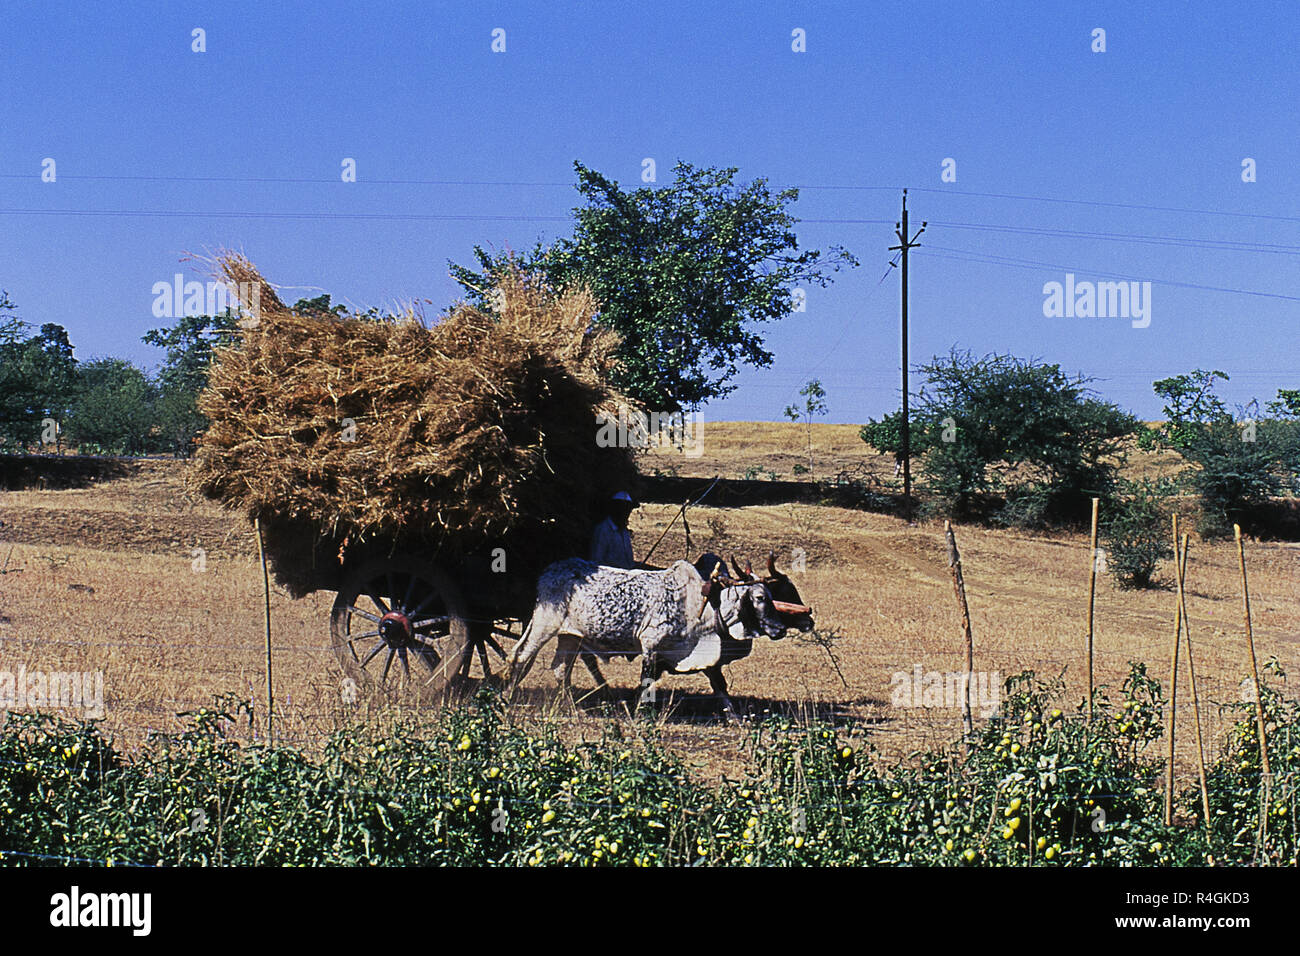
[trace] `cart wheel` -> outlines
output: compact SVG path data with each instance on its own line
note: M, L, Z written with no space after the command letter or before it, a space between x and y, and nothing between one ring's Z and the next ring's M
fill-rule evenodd
M453 681L461 674L473 650L458 588L447 575L429 562L399 558L369 562L347 577L331 612L332 647L345 673L355 681L393 696L412 696L422 702L441 702Z
M527 622L510 619L490 620L476 618L469 625L469 646L459 675L465 679L474 676L475 669L485 683L500 685L505 678L512 645L520 639Z

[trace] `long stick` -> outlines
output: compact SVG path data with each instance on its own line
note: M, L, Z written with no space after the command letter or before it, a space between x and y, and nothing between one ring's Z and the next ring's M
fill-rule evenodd
M685 517L686 509L691 506L698 506L711 492L721 479L720 475L715 475L711 483L701 495L695 499L686 501L675 515L660 537L642 559L642 564L646 563L674 525L678 517Z
M1193 703L1194 722L1196 734L1198 762L1205 828L1208 834L1210 827L1210 815L1201 723L1199 709L1199 701L1190 628L1190 623L1185 604L1184 574L1180 572L1178 581L1178 593L1183 622L1183 632L1186 639L1188 651L1187 656ZM1182 551L1183 557L1179 564L1181 572L1185 572L1185 564L1190 542L1190 535L1184 534L1182 540Z
M650 558L680 517L684 518L686 510L690 503L688 500L683 504L679 510L673 517L668 525L655 543L642 558L642 564L648 562Z
M1177 602L1174 640L1171 655L1170 687L1168 729L1168 760L1167 764L1164 821L1165 826L1172 825L1174 786L1175 736L1176 722L1178 663L1182 623L1182 604ZM1186 554L1179 554L1178 543L1178 517L1175 513L1173 517L1173 528L1175 551L1175 572L1177 581L1181 581L1185 570Z
M945 520L945 533L950 569L963 627L966 652L966 672L962 705L962 714L964 733L968 738L972 732L973 726L970 699L970 686L973 679L973 636L959 554L953 530L950 522Z
M255 528L258 540L258 551L262 569L264 588L264 609L266 652L266 681L268 700L268 713L267 720L269 746L274 746L274 696L270 598L269 593L269 579L260 520L255 519Z
M1087 616L1088 706L1089 723L1093 721L1094 671L1094 616L1097 554L1099 498L1092 498L1089 592Z
M1256 654L1254 645L1247 574L1244 557L1244 546L1240 526L1234 523L1234 532L1237 545L1242 586L1244 620L1251 664L1257 724L1257 732L1261 755L1262 772L1258 843L1261 848L1266 844L1268 811L1271 801L1271 773L1267 747L1266 732Z
M1262 704L1255 646L1254 646L1247 575L1244 557L1244 546L1240 526L1234 523L1234 528L1239 557L1239 562L1242 585L1245 628L1250 656L1254 687L1258 735L1260 747L1263 773L1267 776L1271 774L1266 742L1265 721Z

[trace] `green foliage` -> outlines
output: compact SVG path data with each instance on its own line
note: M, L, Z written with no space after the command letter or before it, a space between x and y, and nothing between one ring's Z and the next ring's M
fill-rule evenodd
M1265 737L1272 779L1265 783L1253 694L1242 693L1243 699L1225 707L1236 716L1223 757L1207 770L1207 785L1210 801L1212 841L1219 849L1215 859L1227 864L1270 863L1297 864L1296 780L1300 773L1300 701L1283 696L1267 679L1285 680L1285 673L1275 656L1264 664L1260 700L1264 717ZM1265 813L1268 837L1261 847L1258 837L1261 809ZM1198 820L1202 819L1199 800L1192 804Z
M1190 465L1179 479L1199 497L1201 514L1198 530L1207 539L1231 535L1233 523L1243 523L1250 510L1265 503L1270 497L1296 492L1300 465L1300 422L1293 417L1300 395L1293 390L1279 390L1278 399L1268 405L1273 418L1258 419L1258 402L1252 401L1235 417L1214 392L1215 380L1229 378L1224 372L1198 369L1189 374L1175 376L1154 382L1154 391L1165 400L1165 422L1140 434L1140 443L1149 448L1174 448Z
M805 421L807 430L807 443L808 465L806 469L799 465L794 466L796 473L801 474L806 470L815 479L813 459L811 427L814 416L826 416L828 409L825 399L826 393L819 379L812 379L798 392L803 400L802 405L790 404L784 411L785 416L797 424L801 419Z
M1294 821L1300 704L1264 688L1274 782L1263 788L1251 714L1243 708L1229 749L1210 766L1213 822L1208 841L1200 824L1198 791L1189 787L1176 794L1179 823L1162 824L1162 691L1141 664L1133 664L1115 705L1099 687L1092 723L1055 705L1063 688L1027 672L1010 678L998 712L970 744L922 751L890 765L851 741L858 729L772 718L753 727L740 779L704 784L661 745L653 726L608 725L602 739L568 744L556 724L520 725L487 693L470 707L442 711L429 726L400 723L384 735L347 727L332 735L314 759L292 748L240 745L232 735L250 712L229 698L189 716L192 725L182 733L159 737L127 759L94 727L15 713L0 740L0 859L13 864L60 863L72 859L166 865L920 865L1202 865L1207 862L1298 861ZM1255 831L1262 799L1271 823L1263 841Z
M1108 495L1115 483L1126 439L1137 429L1136 419L1112 404L1101 401L1087 386L1091 379L1067 376L1057 365L995 354L976 359L971 352L955 350L919 368L926 380L917 399L911 430L911 453L922 457L922 469L930 492L942 500L953 515L968 515L993 497L1004 496L1004 504L994 518L1005 524L1028 526L1078 522L1090 495ZM860 436L879 450L901 455L901 412L864 425Z
M217 316L182 316L173 326L151 330L143 336L143 342L165 350L165 358L156 378L158 394L156 409L158 438L161 445L176 454L189 454L196 437L208 426L208 420L197 410L197 397L207 382L207 375L214 349L233 346L238 340L238 315L232 310ZM300 301L296 307L329 310L329 295L313 300Z
M154 432L156 421L154 406L156 391L144 372L122 359L104 358L82 363L77 367L77 380L66 429L69 439L84 452L133 455L148 453L155 444Z
M597 321L623 336L612 384L647 408L669 412L695 407L735 390L729 383L743 364L767 367L773 360L754 324L785 318L794 309L793 289L801 284L825 287L840 266L858 264L849 252L834 246L826 256L816 250L799 251L794 218L786 208L799 197L795 188L773 193L763 178L744 185L735 182L736 168L700 168L678 161L673 184L625 191L615 182L579 163L574 164L585 205L576 209L574 235L520 257L474 250L479 272L449 262L451 272L474 304L488 308L493 276L515 263L527 271L539 271L557 289L583 282L602 306Z
M1300 390L1294 389L1279 389L1277 398L1267 406L1268 412L1276 418L1300 418Z
M882 453L901 454L902 440L901 434L902 422L902 409L885 415L879 420L872 420L860 427L859 436L861 440Z
M30 327L14 314L15 307L5 292L0 291L0 448L28 449L42 441L46 418L61 422L65 416L77 362L66 332L60 325L46 323L35 336L29 334Z
M1169 482L1143 479L1136 482L1122 482L1115 495L1104 504L1100 532L1106 555L1107 569L1122 588L1148 588L1159 562L1174 557L1170 542L1170 514L1163 504L1172 490Z
M1195 446L1204 426L1214 423L1233 420L1227 408L1214 392L1215 379L1227 380L1228 376L1222 371L1208 371L1199 369L1189 374L1174 376L1154 382L1153 390L1166 401L1164 413L1166 420L1154 429L1147 429L1139 434L1139 443L1146 448L1170 447L1181 450L1188 450Z
M163 393L179 392L196 395L207 384L207 371L212 359L214 349L233 345L238 339L238 316L233 310L217 316L183 316L172 326L151 330L141 338L146 343L165 350L165 357L157 375L157 385Z

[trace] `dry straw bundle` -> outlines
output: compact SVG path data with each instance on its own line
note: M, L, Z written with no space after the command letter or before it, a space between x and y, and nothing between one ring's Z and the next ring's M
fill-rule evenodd
M215 262L227 284L256 283L261 289L259 320L245 329L240 344L219 353L199 405L212 424L199 441L191 479L202 492L261 521L277 579L295 595L336 586L341 558L401 552L434 558L453 568L463 556L505 546L509 562L534 573L553 558L584 551L599 502L635 476L627 450L596 446L596 413L622 400L606 384L618 337L591 324L596 305L584 290L557 294L518 272L503 279L495 295L498 316L461 303L429 328L412 313L396 321L297 313L287 308L248 260L226 253Z

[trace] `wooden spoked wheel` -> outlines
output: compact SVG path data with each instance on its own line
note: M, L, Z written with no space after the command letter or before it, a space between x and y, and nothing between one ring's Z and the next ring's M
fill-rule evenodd
M412 698L422 702L441 702L458 677L466 673L474 646L458 588L444 572L428 562L402 558L369 562L348 576L334 603L331 615L332 648L344 672L360 689L377 690L389 696Z
M527 622L510 619L490 620L476 616L469 623L470 643L459 676L467 679L477 676L487 683L499 685L503 683L507 675L511 646L520 639Z

